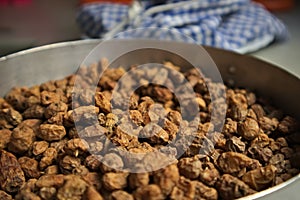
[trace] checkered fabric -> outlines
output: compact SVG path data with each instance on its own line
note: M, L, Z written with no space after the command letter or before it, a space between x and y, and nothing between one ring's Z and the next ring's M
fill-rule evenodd
M166 40L172 40L196 43L244 53L256 50L265 46L274 40L281 40L287 38L287 31L283 23L267 11L260 5L247 0L185 0L181 1L175 0L167 0L165 4L155 5L151 4L152 1L143 0L140 11L132 14L132 7L127 5L107 3L88 4L81 7L78 13L77 20L82 30L88 37L97 38L109 37L124 38L142 38ZM112 30L119 25L119 30Z

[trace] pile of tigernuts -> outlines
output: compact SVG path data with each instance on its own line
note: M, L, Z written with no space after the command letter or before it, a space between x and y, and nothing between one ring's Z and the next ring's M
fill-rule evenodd
M80 69L78 73L69 76L61 80L51 81L31 87L16 87L11 89L4 98L0 98L0 200L18 199L37 200L44 199L75 200L79 199L94 200L108 199L113 200L154 200L169 199L173 200L204 199L212 200L223 199L234 199L255 193L281 183L298 174L300 166L299 160L300 140L296 133L300 131L296 120L274 107L265 99L259 98L252 92L245 89L230 88L203 78L194 68L182 73L192 86L196 96L195 101L199 107L200 122L196 126L193 140L183 154L164 168L148 172L132 173L122 169L130 168L138 170L147 159L154 165L164 161L160 159L149 158L146 153L167 146L165 150L172 156L177 155L185 139L192 134L185 129L193 123L184 120L178 99L168 88L154 84L148 84L141 73L135 78L145 84L131 95L129 105L129 117L123 117L122 113L113 113L111 108L121 106L124 102L122 95L112 98L112 92L118 81L126 72L123 67L106 69L99 81L99 73L108 62L104 60L98 64ZM218 131L211 122L211 107L216 106L227 113L222 131ZM145 153L145 156L134 162L130 162L116 151L108 147L109 142L128 152ZM211 99L207 83L217 90L221 87L225 89L226 99ZM155 78L163 83L171 86L173 82L164 83L168 76L168 71L154 70ZM167 61L164 65L173 71L180 72L180 68ZM130 121L132 125L129 135L120 127ZM156 124L147 129L143 127L152 122ZM74 83L79 80L80 88L74 88ZM88 88L96 82L96 91ZM175 138L178 142L168 146Z

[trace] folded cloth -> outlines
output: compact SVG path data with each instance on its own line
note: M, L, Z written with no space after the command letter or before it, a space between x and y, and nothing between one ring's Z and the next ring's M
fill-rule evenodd
M254 51L267 45L274 40L283 40L288 36L287 31L283 23L260 5L248 0L167 0L165 4L157 5L150 4L154 1L142 1L142 7L134 11L133 6L109 3L100 3L83 5L79 10L77 21L83 32L88 36L94 38L112 37L123 38L147 38L165 40L176 40L195 43L245 53Z

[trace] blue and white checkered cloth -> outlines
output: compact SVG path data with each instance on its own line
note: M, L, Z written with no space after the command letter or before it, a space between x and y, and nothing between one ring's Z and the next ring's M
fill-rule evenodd
M157 5L152 5L150 1L144 0L141 5L141 9L132 13L133 7L121 4L105 3L87 4L82 6L78 12L77 21L81 29L88 37L97 38L109 37L126 38L142 38L191 42L235 51L242 53L253 51L263 47L267 45L274 40L281 40L286 38L288 34L286 29L282 22L267 11L260 5L247 0L185 0L181 1L175 0L167 0L165 4Z

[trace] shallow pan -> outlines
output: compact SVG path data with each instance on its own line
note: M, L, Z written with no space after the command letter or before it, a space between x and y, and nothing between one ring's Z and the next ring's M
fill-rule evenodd
M29 86L37 84L53 79L59 79L70 74L75 72L92 49L99 44L100 40L86 40L48 45L24 51L0 58L0 96L4 95L14 86ZM254 90L258 95L270 98L272 103L294 117L300 120L300 108L297 97L300 92L300 81L298 76L289 73L280 68L252 57L241 55L226 51L212 48L204 47L216 64L224 81L239 87L248 88ZM197 45L172 42L167 42L143 40L123 40L117 41L106 42L103 49L108 50L100 54L96 53L91 53L89 57L84 63L87 64L99 60L102 56L110 58L111 54L116 54L126 52L126 49L134 47L142 47L145 49L130 53L129 57L124 55L119 58L113 63L117 65L121 63L124 65L139 64L147 62L161 62L167 60L174 62L176 65L188 67L189 63L185 59L179 58L166 51L160 51L156 49L163 47L171 50L174 49L193 55L193 50ZM300 186L300 175L299 175L281 184L250 196L245 197L242 199L298 199L298 189ZM195 62L202 59L196 56Z

